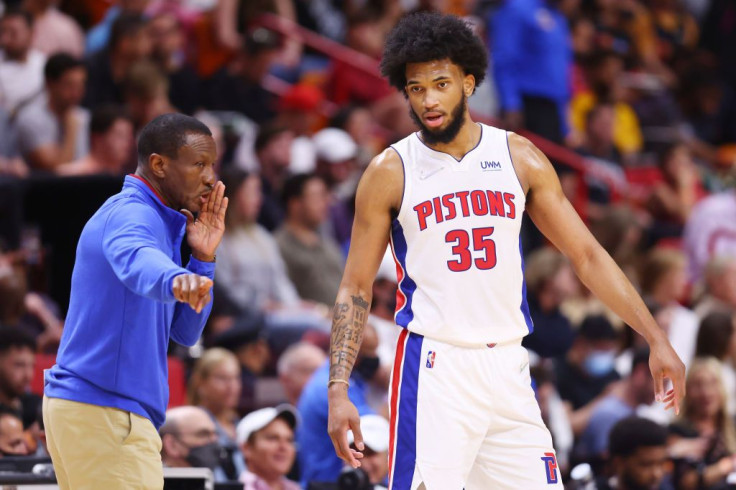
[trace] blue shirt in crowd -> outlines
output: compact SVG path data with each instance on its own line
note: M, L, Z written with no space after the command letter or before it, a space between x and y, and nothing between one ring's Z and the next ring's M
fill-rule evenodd
M166 206L149 185L138 177L126 176L122 191L108 199L86 224L79 240L72 279L70 304L55 366L45 373L45 395L95 405L117 408L149 418L157 429L163 424L169 396L167 362L167 351L170 338L183 345L192 346L199 338L211 309L211 301L198 315L188 304L176 302L172 290L173 279L176 275L194 273L213 278L215 265L191 258L186 270L181 267L180 249L186 226L186 216Z
M507 2L491 15L491 47L494 76L502 108L507 111L517 111L522 109L522 96L527 95L547 98L557 102L563 128L567 127L565 119L565 108L570 96L570 72L572 60L572 49L568 24L564 15L545 0L515 0Z
M301 422L296 431L296 440L298 447L298 453L302 487L306 488L309 482L335 482L341 473L344 463L336 454L334 447L327 431L328 421L328 394L327 383L329 379L329 359L314 374L303 390L298 403L298 411L300 415ZM361 416L373 413L366 400L366 383L355 373L351 376L348 394L351 401L356 407Z

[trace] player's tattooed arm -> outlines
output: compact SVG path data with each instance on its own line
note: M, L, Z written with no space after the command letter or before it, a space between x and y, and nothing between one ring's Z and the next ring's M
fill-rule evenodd
M341 379L347 381L358 356L359 351L363 336L363 332L368 316L369 300L361 295L350 295L350 301L337 301L333 311L333 319L330 348L330 380Z

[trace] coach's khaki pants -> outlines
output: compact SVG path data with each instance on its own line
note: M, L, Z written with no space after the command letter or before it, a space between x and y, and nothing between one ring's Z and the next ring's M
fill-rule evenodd
M161 490L163 486L163 472L160 454L161 440L151 421L136 414L118 409L87 404L56 398L43 397L43 417L48 449L52 459L60 490L105 490L130 489Z

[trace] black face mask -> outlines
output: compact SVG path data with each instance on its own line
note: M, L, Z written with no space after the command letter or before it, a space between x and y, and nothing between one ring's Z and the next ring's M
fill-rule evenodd
M204 467L213 470L217 467L220 466L225 456L224 451L218 442L213 442L211 443L190 448L186 461L193 467Z
M358 374L365 380L371 380L375 375L380 365L380 361L378 357L363 357L354 367L354 371Z

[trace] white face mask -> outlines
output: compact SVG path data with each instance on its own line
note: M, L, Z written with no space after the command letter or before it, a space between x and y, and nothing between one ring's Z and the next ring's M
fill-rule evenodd
M597 378L602 377L610 373L614 369L615 359L615 353L611 351L593 351L584 359L583 367L586 373L593 377Z

